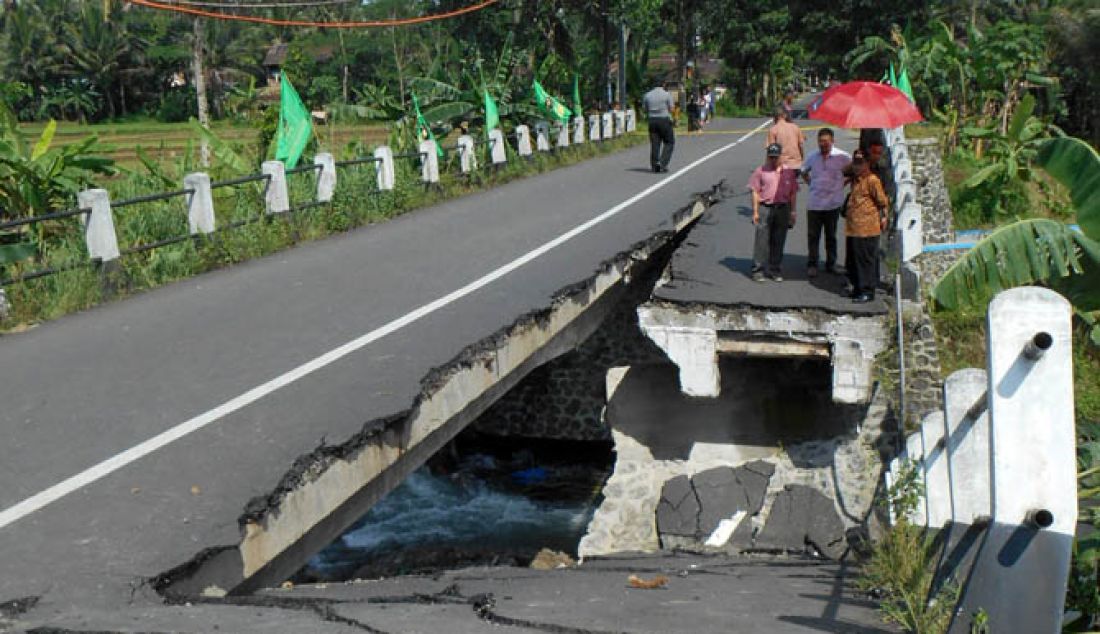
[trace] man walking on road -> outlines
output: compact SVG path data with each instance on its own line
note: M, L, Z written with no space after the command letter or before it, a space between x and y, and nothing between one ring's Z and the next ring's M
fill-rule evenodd
M836 273L837 245L836 232L839 216L845 201L845 181L844 170L850 165L851 155L833 146L834 136L832 129L824 128L818 132L818 151L811 154L803 164L801 175L810 189L807 213L808 266L807 275L812 278L817 276L819 247L822 232L824 231L825 255L825 270L829 273Z
M774 281L782 281L781 266L787 232L795 223L795 208L798 186L797 176L798 170L785 167L781 161L782 148L777 144L770 144L766 150L766 163L754 171L748 184L752 197L753 222L755 227L752 274L754 281L763 282L767 273ZM765 215L761 215L760 206L765 207Z
M643 106L647 114L651 150L650 161L652 170L656 173L668 172L668 166L674 149L675 141L672 121L673 99L664 87L659 85L655 87L645 94L643 98Z
M878 177L871 172L870 165L861 149L853 153L852 170L854 175L846 210L847 259L846 264L849 279L853 287L852 298L855 303L872 302L878 281L878 238L887 226L887 211L889 207L889 200Z
M791 122L789 114L783 107L776 108L774 123L768 132L766 146L779 145L782 149L782 164L786 167L796 169L801 167L804 156L804 137L798 125Z

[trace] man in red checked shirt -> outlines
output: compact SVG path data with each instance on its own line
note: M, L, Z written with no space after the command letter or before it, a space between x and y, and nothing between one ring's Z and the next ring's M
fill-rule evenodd
M752 277L755 281L763 282L766 274L776 281L782 281L781 266L787 231L794 226L796 218L796 200L798 188L798 170L784 166L781 160L782 146L773 143L766 147L766 163L755 170L750 178L748 186L752 193L753 222L755 229Z

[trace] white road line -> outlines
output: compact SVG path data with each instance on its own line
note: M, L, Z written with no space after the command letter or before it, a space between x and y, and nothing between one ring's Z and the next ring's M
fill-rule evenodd
M300 365L217 406L56 484L0 512L0 529L5 527L155 451L257 401L281 388L294 382L484 287L595 226L616 215L631 205L667 185L708 160L738 145L766 125L766 121L736 140L700 158L630 198L548 242L462 287L380 327Z

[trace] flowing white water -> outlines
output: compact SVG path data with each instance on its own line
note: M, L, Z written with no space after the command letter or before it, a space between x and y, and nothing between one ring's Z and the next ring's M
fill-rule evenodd
M448 475L437 475L424 468L414 473L401 485L377 504L343 536L312 559L305 569L313 576L332 579L346 578L363 565L404 552L455 551L497 552L511 554L526 553L530 556L545 547L573 554L594 510L594 496L565 495L558 500L533 499L525 494L523 473L504 473L506 486L481 477L495 468L494 459L488 456L468 456L462 468ZM535 475L544 497L547 484L552 487L559 472L552 468Z

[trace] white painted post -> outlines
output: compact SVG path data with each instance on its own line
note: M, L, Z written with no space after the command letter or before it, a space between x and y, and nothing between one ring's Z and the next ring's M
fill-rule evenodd
M922 422L920 433L922 439L924 459L923 463L926 491L928 526L932 528L943 528L952 518L950 484L945 436L945 419L943 411L936 411L928 414Z
M646 334L678 367L680 388L685 395L700 397L717 397L720 393L720 376L717 351L717 335L715 330L704 328L676 327L643 327Z
M601 136L602 140L608 140L612 138L614 134L613 123L613 116L611 112L606 112L601 115Z
M589 140L595 142L601 140L600 125L601 117L595 113L588 116L589 136Z
M899 183L904 182L913 182L912 176L911 165L907 158L894 165L894 171L895 181Z
M989 420L986 406L974 407L984 401L988 384L986 371L978 369L964 369L952 373L946 380L944 386L945 422L947 437L947 451L953 515L953 521L960 524L971 525L980 517L990 518L991 514L991 498L989 434Z
M904 263L910 261L923 251L922 206L913 202L904 203L898 216L897 226L901 236L901 258Z
M625 134L626 130L626 113L621 110L616 110L614 113L614 136L621 136Z
M530 128L526 125L518 125L515 130L517 138L517 153L522 157L529 157L532 153L532 149L530 135Z
M637 123L636 118L636 114L635 109L631 108L626 111L626 132L635 132Z
M546 152L550 150L549 137L549 127L547 123L542 120L535 125L536 137L536 149L540 152Z
M336 167L334 158L331 153L317 153L313 159L314 165L320 165L321 167L317 176L316 200L319 202L329 202L332 200L337 181Z
M472 137L468 135L461 135L457 141L460 163L460 169L463 174L468 174L477 168L477 162L474 149L474 141Z
M891 148L891 159L895 166L899 163L903 162L907 163L910 161L907 146L904 142L900 142L894 146L896 147Z
M993 520L965 599L970 606L982 606L990 616L990 631L1057 632L1061 626L1076 523L1078 519L1072 355L1071 304L1054 290L1023 286L999 293L990 303L988 313L988 394L992 444Z
M421 159L421 171L422 181L426 184L433 184L439 182L439 167L436 141L429 139L425 139L419 143L418 148Z
M261 168L262 173L269 176L265 193L265 203L266 213L271 214L283 213L289 211L289 198L284 164L280 161L263 161Z
M395 186L395 169L392 149L385 145L375 148L373 154L374 158L379 159L375 163L378 190L382 191L392 191Z
M193 191L186 198L188 210L189 231L192 235L213 233L216 225L215 212L212 197L211 181L208 174L199 172L185 175L183 179L183 188Z
M868 402L871 393L873 357L869 358L861 342L855 338L837 337L832 342L831 356L832 362L832 400L837 403L854 404Z
M78 192L78 204L81 209L89 209L90 213L81 216L85 223L85 238L89 257L105 263L119 258L120 255L108 192L104 189L92 189Z
M570 146L570 132L568 123L566 122L560 124L558 131L556 146L559 148L564 148Z
M1072 350L1071 306L1065 298L1053 291L1036 287L1021 287L999 293L990 303L988 317L989 359L989 406L993 432L994 518L998 523L1023 524L1032 508L1045 508L1055 515L1051 530L1072 536L1077 518L1074 406L1071 354ZM1041 332L1051 339L1041 358L1031 360L1025 350Z
M498 127L489 132L490 161L495 165L503 164L507 162L507 147L505 138L502 132ZM528 152L530 149L529 136L528 138Z
M573 119L574 130L573 139L573 144L581 144L585 142L585 124L583 116L578 116Z

